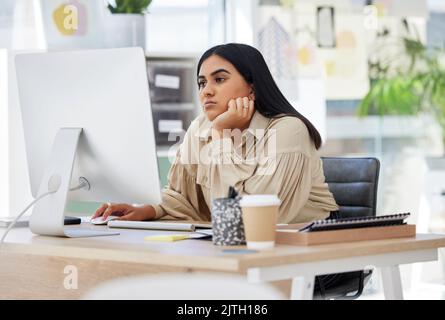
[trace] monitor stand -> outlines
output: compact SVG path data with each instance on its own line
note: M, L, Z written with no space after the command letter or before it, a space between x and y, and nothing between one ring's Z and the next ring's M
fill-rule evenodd
M74 162L78 143L82 128L61 128L56 135L48 162L38 190L38 195L42 195L52 189L57 191L43 198L35 204L29 223L30 230L36 234L43 235L67 237L71 238L113 235L118 235L118 232L114 232L84 228L80 228L64 227L64 215L71 179Z

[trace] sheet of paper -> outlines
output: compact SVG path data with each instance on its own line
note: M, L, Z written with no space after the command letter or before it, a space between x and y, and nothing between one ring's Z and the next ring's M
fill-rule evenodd
M176 132L181 132L183 129L183 121L181 120L159 120L158 124L158 128L159 132L163 133Z
M180 87L180 77L176 76L166 75L160 74L156 74L155 77L155 86L161 88L175 89L179 89Z

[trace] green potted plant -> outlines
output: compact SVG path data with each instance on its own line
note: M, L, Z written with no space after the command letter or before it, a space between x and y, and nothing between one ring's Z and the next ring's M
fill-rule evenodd
M114 3L108 3L108 8L112 14L142 14L146 13L148 6L151 4L152 0L115 0Z
M369 63L371 79L371 86L369 91L358 106L357 113L360 117L371 114L377 114L381 116L392 115L417 115L422 113L431 114L442 128L442 140L445 141L445 67L444 63L445 53L444 47L429 49L422 43L416 29L410 26L407 21L402 20L407 36L392 37L387 29L378 33L377 38L384 41L378 50L392 51L393 55L373 61Z
M152 0L110 0L108 3L108 7L109 13L107 17L107 42L109 47L118 47L139 46L145 49L145 31L146 27L145 22L145 15Z

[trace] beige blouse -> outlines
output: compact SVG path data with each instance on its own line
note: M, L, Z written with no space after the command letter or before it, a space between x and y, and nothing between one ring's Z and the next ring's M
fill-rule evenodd
M234 186L240 194L277 194L282 203L279 209L278 223L297 223L326 218L331 211L339 209L325 181L321 160L303 122L295 117L287 116L275 119L263 117L257 110L253 115L249 128L236 137L226 137L212 142L211 123L203 114L194 120L186 133L183 141L177 151L175 160L168 174L168 186L162 190L162 203L154 206L157 218L211 221L210 214L212 199L226 197L230 186Z

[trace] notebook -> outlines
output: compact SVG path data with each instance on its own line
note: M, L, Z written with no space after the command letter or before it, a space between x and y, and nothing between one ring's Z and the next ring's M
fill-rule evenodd
M185 223L171 222L149 221L129 221L113 220L108 222L108 227L115 228L145 229L148 230L160 230L183 231L190 231L194 232L195 230L200 228L207 229L211 229L211 223Z
M317 220L306 225L298 231L302 232L310 232L323 231L344 229L359 228L375 227L382 226L387 226L402 225L407 223L403 221L410 216L410 213L402 213L398 214L368 217L361 217L347 218L335 219Z

